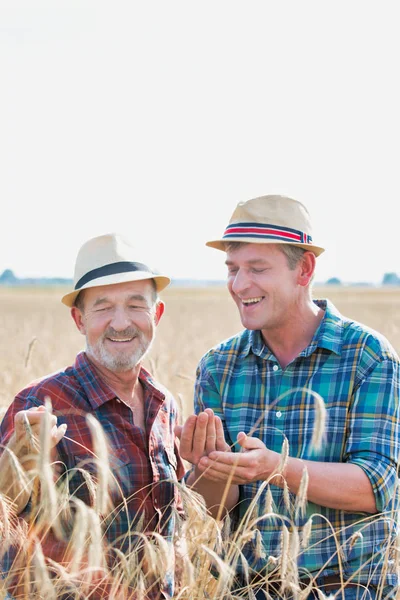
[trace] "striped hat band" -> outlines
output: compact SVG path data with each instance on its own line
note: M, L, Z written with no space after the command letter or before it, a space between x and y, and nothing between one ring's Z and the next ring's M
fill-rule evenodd
M231 237L236 239L241 237L259 239L261 238L272 239L282 242L295 242L303 244L312 244L312 236L302 231L291 228L279 226L271 224L263 224L251 222L243 222L241 223L231 223L226 229L223 235L223 239L228 241Z

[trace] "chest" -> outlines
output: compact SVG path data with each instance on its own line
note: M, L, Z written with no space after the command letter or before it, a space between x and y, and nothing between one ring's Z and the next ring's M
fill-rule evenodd
M132 405L134 406L129 406L130 409L132 413L133 419L133 424L138 428L144 432L145 430L145 412L143 402L142 402Z
M144 433L146 429L146 422L145 401L144 394L140 385L133 396L127 396L121 395L119 396L120 402L122 402L128 407L131 412L133 419L133 425L138 428ZM151 402L151 399L148 400Z
M354 380L350 372L341 372L336 361L322 358L314 355L302 361L296 361L283 369L277 362L266 360L254 362L251 369L248 364L232 373L222 396L222 409L225 416L225 425L232 441L236 440L239 431L250 432L261 439L272 450L280 452L285 439L289 442L290 455L309 459L316 458L311 443L315 431L323 424L326 442L319 457L320 460L340 460L344 445L350 410L354 395ZM324 400L321 404L319 396Z

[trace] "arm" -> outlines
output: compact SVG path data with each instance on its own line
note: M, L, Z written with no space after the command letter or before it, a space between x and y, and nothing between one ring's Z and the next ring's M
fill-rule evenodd
M346 440L343 456L343 462L331 463L288 458L283 475L292 493L298 493L304 467L307 467L309 477L307 496L308 500L320 505L332 508L355 512L361 511L371 513L386 511L393 498L398 476L399 452L399 422L399 365L397 359L386 359L373 364L354 392L349 412ZM225 453L213 452L199 461L198 468L201 472L208 468L208 477L217 482L225 481L234 472L233 483L244 484L259 480L270 480L274 485L283 486L283 476L273 476L280 462L280 454L269 450L259 439L250 437L242 432L237 437L242 449L235 468L233 456Z
M231 476L233 482L240 485L262 480L267 480L282 488L284 480L292 492L297 494L299 490L304 468L308 470L308 478L307 499L316 504L332 508L355 512L359 511L375 513L377 509L371 484L364 471L358 466L353 464L317 462L293 458L289 458L282 474L276 475L281 455L268 449L261 440L248 436L242 431L238 436L238 442L243 450L239 455L226 455L220 452L212 452L208 457L204 457L200 460L198 469L202 472L209 468L208 477L218 482L226 481Z

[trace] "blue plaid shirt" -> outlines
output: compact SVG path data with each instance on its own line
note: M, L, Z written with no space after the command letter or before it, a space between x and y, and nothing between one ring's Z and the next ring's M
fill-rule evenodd
M391 586L397 583L393 545L397 532L397 491L399 452L399 358L386 339L375 331L341 316L329 301L315 301L326 312L310 344L284 370L265 344L260 331L245 330L208 351L199 362L195 387L195 409L197 413L210 406L222 419L228 444L234 444L239 431L249 432L258 421L260 423L252 435L260 438L272 451L281 452L284 436L288 439L290 456L315 461L352 463L362 468L370 480L379 514L355 513L325 507L308 502L305 515L299 514L294 509L295 496L290 493L290 505L285 501L283 489L270 484L262 492L256 506L259 516L265 514L266 492L270 489L274 503L273 509L275 516L264 517L257 525L262 535L265 557L260 559L252 542L245 547L245 555L251 566L257 570L265 568L269 556L276 557L280 554L282 524L298 527L299 533L312 516L312 533L306 548L301 549L298 559L299 575L331 575L342 569L346 579L351 577L354 582L379 584L382 580L383 563L387 564L386 584ZM327 414L324 441L320 450L311 448L311 440L315 424L316 412L314 397L305 390L312 390L323 397ZM253 498L265 483L259 481L240 486L239 518L244 516ZM332 526L337 534L332 536Z

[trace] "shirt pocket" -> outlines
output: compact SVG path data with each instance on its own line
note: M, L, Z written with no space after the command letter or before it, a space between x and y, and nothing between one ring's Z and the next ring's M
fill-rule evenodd
M72 457L72 467L69 474L70 484L70 492L86 502L88 505L93 505L94 498L98 484L100 483L99 470L95 455L87 453L77 454ZM131 462L125 448L119 448L108 455L109 467L109 487L112 498L121 497L121 490L124 495L129 491L129 481L130 477L129 468Z
M174 506L182 518L184 514L182 494L181 491L181 485L184 485L178 482L177 471L178 467L178 463L176 453L175 455L174 447L165 446L165 453L167 460L168 469L169 473L166 478L169 481L166 484L170 491L166 494L167 498L167 503L170 503L173 498Z

